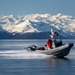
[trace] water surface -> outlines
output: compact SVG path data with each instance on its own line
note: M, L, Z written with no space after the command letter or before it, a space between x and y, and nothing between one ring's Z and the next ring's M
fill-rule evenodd
M35 39L37 40L0 40L0 75L22 75L20 74L25 75L75 75L75 46L72 48L69 54L70 55L68 55L64 58L63 59L55 57L50 55L49 57L49 55L41 54L33 52L31 53L32 52L27 52L24 48L30 45L35 44L39 46L44 46L46 41L47 40L39 40ZM63 42L71 42L75 43L75 42L74 38L73 40L69 39L70 40L63 40Z

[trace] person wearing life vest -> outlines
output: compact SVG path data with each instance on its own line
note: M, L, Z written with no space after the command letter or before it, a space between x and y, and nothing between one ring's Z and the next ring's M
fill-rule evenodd
M51 49L52 47L52 41L50 37L46 42L48 48Z

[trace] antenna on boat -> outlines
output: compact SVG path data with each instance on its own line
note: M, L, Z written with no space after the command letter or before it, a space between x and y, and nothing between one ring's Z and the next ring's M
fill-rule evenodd
M54 35L54 31L55 30L51 29L51 35L50 36L52 40L54 40L55 34Z

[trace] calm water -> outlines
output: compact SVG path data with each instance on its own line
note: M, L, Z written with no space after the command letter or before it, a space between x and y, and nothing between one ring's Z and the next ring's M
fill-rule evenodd
M45 41L47 40L0 40L0 75L75 75L75 46L72 48L70 53L69 54L69 55L62 59L47 55L43 54L36 53L35 55L35 52L29 52L24 49L25 48L30 45L35 44L38 46L43 46L45 45ZM75 43L75 40L63 40L63 42L71 42Z

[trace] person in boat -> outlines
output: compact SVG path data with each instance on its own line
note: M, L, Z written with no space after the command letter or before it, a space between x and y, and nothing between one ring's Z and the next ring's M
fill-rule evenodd
M50 49L52 48L52 39L50 38L48 38L47 42L46 40L46 44L49 50Z
M56 47L58 47L62 45L62 43L59 33L55 31L52 29L51 30L51 35L50 35L55 46ZM56 40L56 37L58 37L59 41Z

